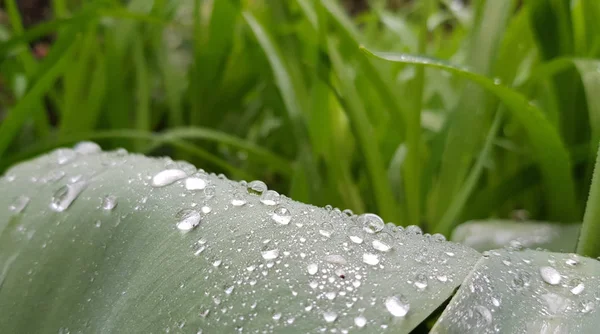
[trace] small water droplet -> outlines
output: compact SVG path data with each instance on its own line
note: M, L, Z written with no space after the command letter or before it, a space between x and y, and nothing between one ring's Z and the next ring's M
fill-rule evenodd
M310 276L311 275L315 275L318 271L318 265L316 263L312 263L307 266L307 270Z
M513 279L512 284L515 288L520 289L529 286L530 280L531 278L528 272L520 272L515 275Z
M385 226L384 221L378 215L370 213L366 213L359 216L359 221L362 225L364 230L368 233L372 234L380 232Z
M107 195L102 199L102 203L101 206L103 210L109 211L114 209L117 205L117 199L115 196L111 195Z
M231 202L232 205L238 207L245 205L247 202L247 201L243 193L238 191L234 192Z
M280 194L273 190L267 190L261 195L260 202L266 205L272 206L278 204Z
M50 206L51 209L57 212L62 212L69 208L72 203L87 186L87 182L83 181L80 181L75 183L66 185L58 189L53 195Z
M367 323L367 321L366 317L362 316L355 317L354 320L354 324L359 328L363 328Z
M380 261L378 255L370 253L364 253L363 256L363 262L369 265L373 265L371 266L377 265Z
M263 182L259 180L255 180L250 182L247 184L247 189L249 193L253 194L260 195L267 190L267 185Z
M98 219L95 223L95 227L98 228L100 228L102 224L103 223L99 220Z
M202 178L197 176L192 176L194 177L190 177L186 178L185 183L185 188L188 190L203 190L206 186L207 185L206 181Z
M201 218L200 213L192 209L182 209L175 215L178 220L176 227L180 230L186 232L191 230L198 226L200 223Z
M272 220L279 224L284 225L288 225L291 220L291 214L289 210L285 207L282 206L278 206L273 212L271 216Z
M477 319L478 327L482 325L485 326L490 325L492 322L492 315L489 309L484 306L480 305L476 305L474 308L475 310L475 314L477 314Z
M327 238L330 238L333 232L333 226L331 223L327 222L324 222L320 224L319 234Z
M273 313L272 319L276 321L279 321L282 315L281 313L275 313L274 315Z
M389 252L392 248L391 244L388 243L378 239L376 239L372 241L372 245L374 249L379 251L382 252Z
M448 281L448 277L445 275L440 275L436 276L437 280L443 283L447 282Z
M594 310L595 310L596 306L595 302L591 300L585 300L581 302L581 312L584 313L589 313Z
M231 286L227 288L226 287L225 292L228 296L229 295L233 292L234 288L234 286Z
M404 231L406 234L415 235L422 235L423 233L422 229L419 226L415 225L408 225L404 230Z
M539 269L540 274L543 280L547 283L551 285L556 285L560 283L561 279L560 273L554 268L548 266L544 266Z
M76 144L73 149L76 153L83 155L88 155L97 153L101 152L101 147L97 144L93 142L88 141L84 141Z
M76 154L74 150L62 148L55 150L55 152L56 160L59 165L63 165L75 159L76 158Z
M385 301L385 305L387 309L393 316L398 317L403 317L409 312L410 306L408 302L406 302L402 296L396 297L398 296L388 297Z
M151 184L154 187L163 187L171 184L177 181L186 177L187 175L183 170L177 169L167 169L160 172L153 176Z
M336 312L331 311L327 311L323 313L323 316L326 322L328 323L332 323L336 320L338 316Z
M21 196L17 196L9 206L9 210L17 214L22 212L27 206L28 205L30 200L28 196L23 195L19 195Z

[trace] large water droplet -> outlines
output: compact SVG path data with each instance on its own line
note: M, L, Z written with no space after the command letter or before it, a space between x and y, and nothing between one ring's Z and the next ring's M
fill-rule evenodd
M540 268L540 274L543 280L547 283L551 285L556 285L560 283L561 279L560 273L554 268L549 266L545 266Z
M362 316L355 317L354 320L354 324L359 328L363 328L367 323L367 321L366 317Z
M388 297L385 301L385 305L387 309L393 316L398 317L403 317L409 312L410 306L408 302L406 302L402 296L396 297L398 296Z
M178 220L176 227L180 230L186 232L191 230L198 226L200 223L201 218L200 213L195 210L191 209L182 209L175 215Z
M362 225L364 230L368 233L372 234L380 232L386 226L382 218L375 214L370 213L366 213L359 216L359 221Z
M318 265L316 263L312 263L307 266L307 270L310 276L311 275L315 275L318 271Z
M254 194L260 195L267 190L267 185L263 182L259 180L250 181L247 185L248 192Z
M349 239L353 242L357 244L361 244L363 242L364 238L364 230L356 226L350 226L347 230L347 232Z
M330 238L333 232L333 226L331 223L327 222L324 222L320 225L319 234L327 238Z
M79 154L84 155L88 155L97 153L101 152L101 147L97 144L93 142L85 141L77 143L74 147L74 151Z
M572 294L577 295L584 291L585 287L584 283L579 279L577 278L570 280L570 290Z
M480 305L478 305L474 307L477 320L478 324L486 326L491 324L492 322L492 314L489 309L484 306Z
M87 186L87 182L83 181L78 182L66 185L58 189L53 195L50 205L51 209L58 212L62 212L69 208L72 203Z
M30 200L28 196L23 195L19 195L21 196L16 197L13 201L9 206L9 210L15 213L20 213L25 209L28 204Z
M335 321L336 320L338 316L336 312L331 311L327 311L323 313L323 316L325 320L327 323L331 323Z
M234 192L231 202L232 205L237 207L245 205L247 202L247 201L243 193L238 191Z
M272 190L267 190L261 195L260 202L266 205L272 206L278 204L279 198L280 196L276 191Z
M291 214L289 210L285 207L281 206L278 206L273 212L271 216L273 220L274 221L279 224L284 225L288 225L291 220Z
M154 187L161 187L172 184L177 181L186 177L187 175L183 170L177 169L167 169L160 172L153 176L151 184Z
M364 253L363 256L363 262L369 265L377 265L380 261L378 255L370 253Z
M263 259L268 260L272 260L276 259L279 255L279 250L275 248L276 249L270 249L266 248L268 249L263 249L261 252Z
M115 196L111 195L107 195L102 199L102 203L101 206L103 210L105 210L109 211L114 209L117 205L117 199Z
M207 183L206 182L203 178L195 176L191 177L188 177L185 181L185 186L187 190L202 190L206 187Z

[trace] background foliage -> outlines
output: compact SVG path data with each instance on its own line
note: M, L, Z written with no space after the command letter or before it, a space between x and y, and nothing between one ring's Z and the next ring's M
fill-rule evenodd
M127 150L188 160L210 171L225 173L233 179L263 179L273 188L297 200L318 205L330 205L359 212L372 211L400 225L419 224L428 231L448 234L453 226L469 219L529 217L564 222L581 221L600 136L600 25L600 2L582 0L476 1L464 6L460 1L434 0L400 2L391 7L386 1L371 1L366 9L349 16L343 5L333 0L210 0L51 1L46 21L25 26L16 0L5 0L0 37L0 168L56 147L88 138L108 149L124 146ZM394 56L378 54L390 63L364 52L359 45L373 51L392 51ZM429 56L419 59L405 54Z

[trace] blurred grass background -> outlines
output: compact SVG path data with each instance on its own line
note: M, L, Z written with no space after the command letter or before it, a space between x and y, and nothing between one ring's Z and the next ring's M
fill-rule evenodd
M4 0L0 17L0 166L3 172L9 165L60 146L83 140L97 141L106 149L122 147L132 151L187 160L208 171L225 174L234 179L260 179L279 192L306 203L374 212L399 225L419 224L427 231L449 234L453 227L467 220L493 217L571 222L581 221L600 135L600 2L589 0L493 0L349 1L327 0L88 0Z

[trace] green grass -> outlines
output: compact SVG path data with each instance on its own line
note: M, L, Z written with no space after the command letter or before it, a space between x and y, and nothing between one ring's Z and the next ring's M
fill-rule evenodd
M105 149L124 147L131 151L170 156L234 178L261 179L280 192L309 203L378 213L386 220L402 225L419 224L427 231L449 234L453 227L467 219L508 218L515 209L526 209L533 219L568 223L582 220L600 135L600 31L595 23L600 19L600 6L591 1L476 1L463 9L441 0L416 1L391 12L382 1L371 1L370 10L350 18L337 0L126 1L53 1L54 19L24 29L14 0L5 2L7 20L2 28L5 38L0 44L0 159L2 168L52 148L85 139L98 141ZM49 54L43 59L34 58L26 44L48 33L54 38Z

